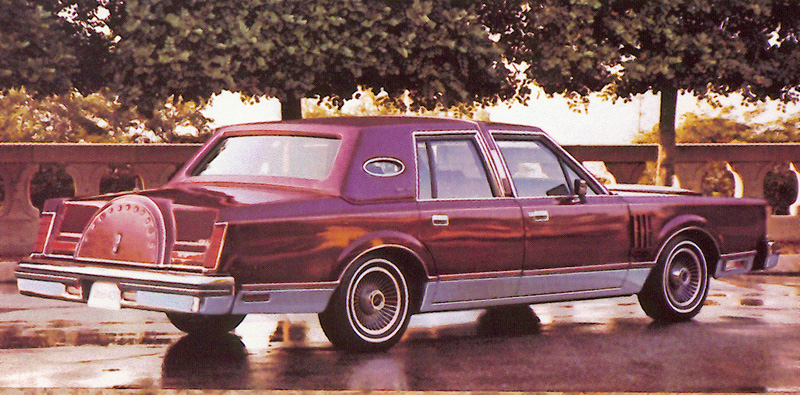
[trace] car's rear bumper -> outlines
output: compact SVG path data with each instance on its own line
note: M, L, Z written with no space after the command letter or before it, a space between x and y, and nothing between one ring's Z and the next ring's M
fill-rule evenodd
M338 283L280 284L246 284L237 286L234 278L230 276L215 276L184 272L125 267L98 266L66 259L51 259L43 258L20 262L16 269L17 284L20 294L84 303L90 306L110 309L127 308L169 312L178 312L209 315L263 313L319 313L325 309Z
M235 298L235 280L229 276L212 276L189 273L170 273L161 271L141 269L64 265L57 261L49 262L23 262L17 266L16 273L18 288L21 294L86 303L95 307L114 308L126 307L148 310L205 314L230 314ZM112 291L102 293L103 289Z

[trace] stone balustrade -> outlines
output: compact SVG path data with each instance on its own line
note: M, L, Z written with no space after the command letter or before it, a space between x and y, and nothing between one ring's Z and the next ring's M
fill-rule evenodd
M43 165L54 164L62 164L73 181L75 196L95 195L99 193L101 181L108 173L111 165L130 165L130 169L139 179L139 184L145 188L156 188L166 183L171 175L200 147L196 144L176 145L149 144L145 145L123 144L17 144L1 143L0 148L0 183L3 199L0 203L0 255L23 255L30 251L35 240L38 224L39 211L32 203L30 193L31 181Z
M165 184L173 173L198 149L199 145L65 144L7 144L0 144L0 183L2 200L0 204L0 255L24 255L32 246L37 232L39 211L31 202L30 189L31 181L43 165L61 164L72 179L76 196L99 194L102 178L108 175L110 165L127 165L139 179L139 184L144 188L154 188ZM764 197L764 181L768 173L778 164L795 170L795 164L800 165L800 144L684 144L677 147L676 175L682 188L699 190L703 178L715 162L725 163L737 182L738 196ZM564 147L579 160L603 162L608 171L618 183L636 183L646 171L648 163L657 161L658 149L657 145L572 146ZM792 238L800 222L796 216L771 220L771 227L789 235L783 238Z

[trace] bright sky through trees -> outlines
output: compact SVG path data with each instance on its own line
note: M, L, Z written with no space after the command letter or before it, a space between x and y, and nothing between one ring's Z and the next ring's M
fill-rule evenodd
M628 144L639 130L649 131L657 124L659 113L659 98L653 94L642 95L627 103L621 100L616 102L595 98L591 102L587 110L578 112L571 110L565 99L559 97L549 98L543 93L537 95L536 89L527 106L518 103L510 106L501 105L491 108L490 113L491 121L514 123L538 126L547 132L562 144ZM252 104L244 104L237 95L227 92L215 97L204 114L216 120L211 126L216 127L242 122L273 121L280 119L280 104L275 100L265 100ZM678 125L682 122L681 115L691 112L714 115L716 111L706 102L699 102L691 95L682 95L678 101ZM766 122L800 113L800 105L790 105L785 113L777 110L777 103L770 103L763 119L754 120L760 122ZM741 99L735 96L728 99L723 98L725 104L735 105L745 110L741 105Z

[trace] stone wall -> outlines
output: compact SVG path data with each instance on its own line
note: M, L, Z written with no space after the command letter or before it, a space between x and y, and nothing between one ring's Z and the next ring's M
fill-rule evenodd
M103 145L75 144L0 144L0 184L2 188L0 207L0 255L23 255L30 249L34 241L38 224L38 211L31 202L30 193L31 180L44 164L61 164L72 178L76 196L94 195L100 192L100 182L108 173L110 165L128 165L144 188L156 188L166 183L171 175L198 149L199 145L131 145L125 144ZM738 196L764 197L764 181L769 171L778 165L793 169L800 164L800 144L724 144L686 144L677 146L676 177L683 188L698 190L705 175L715 162L724 163L736 180ZM618 183L636 183L647 169L648 162L656 162L659 147L652 145L616 145L612 146L566 146L567 150L580 160L601 162ZM774 216L770 222L770 231L779 239L792 240L799 239L800 218L796 214L800 203L796 202L792 216Z
M14 144L2 143L0 147L0 182L3 200L0 204L0 255L24 255L31 249L35 239L38 226L39 210L31 204L30 189L31 181L42 165L53 164L63 165L72 179L76 196L97 195L100 191L100 183L112 164L128 165L140 180L140 184L145 188L156 188L166 183L171 175L198 149L199 145L179 145L87 144Z

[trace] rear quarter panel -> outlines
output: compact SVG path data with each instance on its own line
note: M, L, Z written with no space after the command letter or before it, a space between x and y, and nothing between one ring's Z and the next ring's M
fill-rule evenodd
M253 214L253 207L249 207L248 220L234 219L235 213L230 213L228 238L223 255L224 265L222 270L234 276L239 284L284 284L336 282L348 264L362 252L384 245L402 245L421 257L425 255L424 249L416 240L418 225L415 201L399 201L356 205L333 197L314 201L264 206L258 215Z

